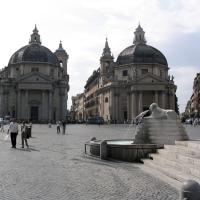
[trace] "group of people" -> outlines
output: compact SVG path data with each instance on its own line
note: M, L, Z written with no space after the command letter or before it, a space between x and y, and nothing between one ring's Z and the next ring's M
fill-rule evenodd
M29 147L28 142L27 138L28 139L33 136L32 135L31 133L32 131L32 123L26 123L24 120L20 128L21 134L22 148L24 148L24 143L28 149ZM16 120L17 119L13 118L10 123L9 126L7 134L10 134L12 148L16 148L16 144L17 138L19 131L19 125ZM66 121L64 120L60 121L59 120L56 124L57 130L57 134L60 134L62 128L62 134L65 134L66 128ZM51 128L51 124L49 122L49 128Z
M22 148L24 148L24 141L25 143L27 148L29 148L28 142L27 139L29 139L31 136L32 127L32 123L29 123L29 124L24 121L23 120L21 127L21 136L22 144ZM11 141L12 147L12 148L16 148L16 143L17 137L19 130L19 126L16 120L16 119L13 118L10 123L8 130L8 132L7 134L11 133L10 134Z
M57 133L58 135L61 131L61 125L62 127L62 133L65 134L66 128L66 123L63 119L62 121L57 121L56 124L57 129Z

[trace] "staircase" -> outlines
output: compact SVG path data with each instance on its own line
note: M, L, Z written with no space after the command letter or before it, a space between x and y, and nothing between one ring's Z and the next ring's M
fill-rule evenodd
M151 159L141 159L144 163L144 165L159 171L167 176L177 180L181 182L183 182L190 179L194 180L200 183L200 141L196 140L198 141L175 141L175 145L164 145L164 149L160 149L159 148L158 153L152 154L149 155Z

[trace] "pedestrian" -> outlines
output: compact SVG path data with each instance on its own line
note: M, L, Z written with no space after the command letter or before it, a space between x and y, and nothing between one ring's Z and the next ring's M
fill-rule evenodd
M62 120L62 124L63 134L65 134L66 124L65 120Z
M4 123L3 122L1 123L0 132L4 132Z
M48 126L50 129L51 127L51 121L49 121Z
M61 133L60 132L60 121L57 121L56 126L57 124L57 134Z
M8 131L8 135L10 133L11 140L12 148L16 148L16 141L18 133L18 122L17 124L16 119L13 118L9 126Z
M31 133L32 126L29 122L26 126L27 130L27 136L28 138L32 136Z
M21 128L21 134L22 144L22 148L24 148L24 140L27 147L28 149L29 147L27 139L29 138L28 132L28 128L26 124L24 123L26 122L23 122Z
M199 119L195 118L193 124L194 128L197 124L198 126L198 120Z

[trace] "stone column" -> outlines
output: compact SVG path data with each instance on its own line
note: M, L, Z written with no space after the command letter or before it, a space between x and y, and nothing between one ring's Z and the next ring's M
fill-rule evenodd
M155 91L154 96L155 104L156 102L159 106L158 92L159 91Z
M26 90L25 93L25 115L27 120L29 120L29 116L28 103L28 90Z
M140 91L139 94L138 102L139 108L139 112L140 114L143 110L143 98L142 91Z
M49 112L49 120L52 120L52 92L53 91L49 90L49 104L48 108Z
M45 92L46 91L42 90L42 109L41 107L42 111L42 117L41 115L42 120L45 120L45 112L46 114L45 109Z
M19 88L18 92L17 101L17 119L19 120L21 116L21 91Z
M119 94L117 94L119 93L115 94L115 99L116 99L115 104L116 114L116 118L118 124L119 122L121 119L120 119L119 106L120 108L119 101Z
M166 104L165 97L166 99L165 91L162 91L162 108L165 109L166 108Z
M7 109L9 108L8 103L9 105L8 96L8 92L7 89L4 93L4 114L7 115L9 110Z
M110 113L112 122L114 122L115 116L115 105L114 96L114 92L113 89L110 93L110 109L111 109Z
M127 94L127 119L130 120L131 120L131 96L128 92Z
M136 92L133 92L131 95L131 115L132 121L137 115L137 105L136 96Z

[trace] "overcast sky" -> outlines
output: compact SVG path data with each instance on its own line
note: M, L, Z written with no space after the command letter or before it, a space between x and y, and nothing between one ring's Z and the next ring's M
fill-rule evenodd
M8 0L0 2L0 18L1 26L0 49L0 68L6 66L13 53L23 46L28 44L29 38L36 23L37 25L42 42L42 44L54 52L58 47L60 39L62 40L63 46L69 55L68 70L70 77L70 89L68 103L69 108L71 105L71 96L83 92L84 86L87 79L99 66L99 60L103 50L105 42L105 38L108 37L109 46L116 60L118 55L123 49L132 44L135 29L139 22L146 33L147 44L153 46L161 51L167 58L170 69L170 74L174 76L175 83L178 87L177 92L180 107L180 111L184 111L185 106L192 93L193 80L198 72L200 72L200 9L199 0L98 0L36 0L32 1L24 0Z

